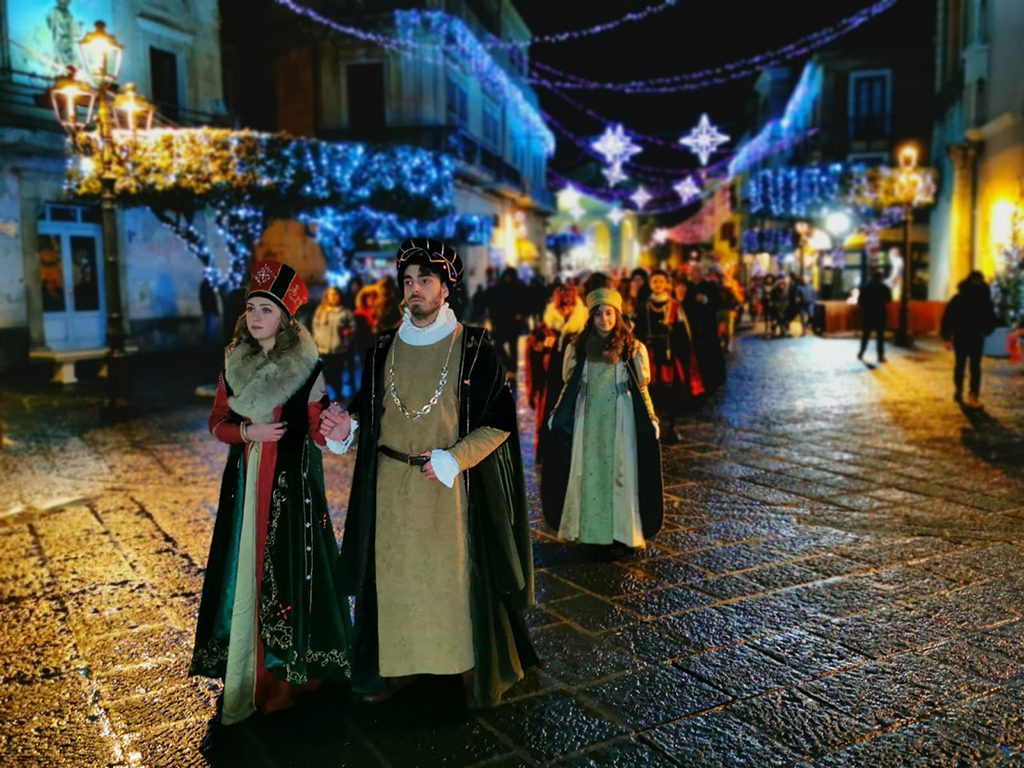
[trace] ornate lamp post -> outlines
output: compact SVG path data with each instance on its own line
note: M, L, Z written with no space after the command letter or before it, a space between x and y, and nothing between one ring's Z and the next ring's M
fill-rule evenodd
M903 238L903 254L904 258L900 297L899 321L895 342L899 347L910 347L913 343L910 328L910 297L913 271L912 236L913 214L915 206L930 202L931 194L925 179L931 180L918 165L918 149L915 145L905 144L899 151L899 165L893 181L893 191L894 201L902 207L904 229Z
M102 186L101 197L101 220L103 243L107 316L106 331L108 386L107 401L101 415L108 419L118 418L127 408L128 390L123 368L126 335L122 312L119 257L117 243L115 183L116 179L115 164L119 161L114 148L114 131L136 131L151 128L154 109L129 85L119 92L117 81L124 48L106 29L102 21L79 42L80 53L87 80L72 66L65 76L58 78L50 92L51 100L57 119L69 134L72 151L80 154L85 146L78 138L93 125L98 135L100 152L91 161L97 163Z

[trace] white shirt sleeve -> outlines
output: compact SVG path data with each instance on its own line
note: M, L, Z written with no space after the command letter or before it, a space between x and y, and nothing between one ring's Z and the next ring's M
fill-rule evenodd
M335 454L343 454L347 453L353 443L354 437L358 428L358 422L354 417L351 421L351 426L349 435L344 441L336 441L330 438L326 438L326 444L329 450Z
M435 449L431 451L431 465L438 479L446 486L450 488L454 486L454 481L461 471L458 462L455 458L449 451L440 449Z

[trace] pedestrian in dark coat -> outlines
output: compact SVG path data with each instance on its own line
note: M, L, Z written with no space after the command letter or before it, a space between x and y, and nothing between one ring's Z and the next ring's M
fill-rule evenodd
M712 281L704 279L703 270L696 264L691 264L689 270L689 285L682 305L688 319L703 386L709 395L725 383L726 377L725 361L718 333L718 314L721 307L720 286Z
M891 290L883 281L881 271L874 270L867 285L863 287L858 296L858 301L862 314L862 336L860 349L857 356L858 360L862 360L872 333L877 334L877 356L879 364L886 362L884 344L884 339L886 330L888 305L892 300Z
M518 339L523 332L529 307L527 286L520 280L514 267L507 267L502 273L500 281L494 288L488 302L488 313L492 327L491 332L495 343L501 355L503 366L510 379L514 382L518 368Z
M958 284L958 292L949 302L942 317L941 334L948 348L952 348L955 353L954 378L954 401L962 402L963 382L966 364L970 363L969 395L965 405L973 410L984 407L979 400L981 377L981 359L984 340L996 328L996 319L990 289L980 271L972 271L969 277Z

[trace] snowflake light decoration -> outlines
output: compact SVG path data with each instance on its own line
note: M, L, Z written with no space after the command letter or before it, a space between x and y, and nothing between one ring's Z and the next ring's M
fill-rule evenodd
M641 184L637 189L630 197L638 209L643 209L646 205L653 197Z
M730 137L720 132L717 127L711 124L707 114L702 114L697 126L692 129L689 134L679 139L679 143L683 144L700 159L701 165L707 165L711 155L717 150L718 146L730 142Z
M669 234L668 230L663 228L656 228L653 233L653 239L655 243L659 245L663 244L668 241Z
M577 205L568 209L569 215L577 222L582 219L586 212L581 206L577 204Z
M693 176L688 176L673 186L673 189L677 194L685 205L701 195L701 190Z
M642 148L633 142L625 132L622 123L613 127L608 126L600 138L590 145L605 158L606 162L612 165L621 165L629 160L633 156L642 152Z
M628 179L628 177L623 173L621 163L615 162L609 168L603 169L602 173L608 182L609 186L614 187L618 184Z
M616 205L607 213L607 217L614 225L618 226L625 216L625 214L620 207Z

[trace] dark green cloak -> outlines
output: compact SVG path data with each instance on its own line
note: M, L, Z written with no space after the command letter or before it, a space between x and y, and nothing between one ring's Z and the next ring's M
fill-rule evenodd
M277 444L277 460L271 468L264 457L259 471L272 473L272 489L258 601L259 635L264 645L264 667L289 684L301 684L310 679L343 681L349 677L352 630L348 615L348 601L338 583L338 549L326 503L321 448L308 436L308 396L323 366L318 362L304 385L284 404L280 419L291 425ZM190 674L224 678L226 668L241 534L247 469L243 444L232 444L229 448L202 595ZM232 411L229 418L237 424L243 420Z
M461 474L467 490L474 665L474 704L490 707L498 702L502 693L520 679L517 670L538 663L522 612L533 603L533 574L532 551L514 399L492 340L483 329L464 326L461 369L456 381L459 387L459 437L486 425L509 433L509 438L477 466ZM342 590L356 598L353 688L367 692L379 688L375 559L374 550L378 446L385 391L386 356L397 332L381 333L367 355L361 390L348 409L359 422L358 449L340 560Z

